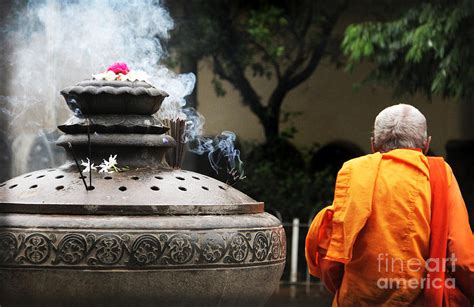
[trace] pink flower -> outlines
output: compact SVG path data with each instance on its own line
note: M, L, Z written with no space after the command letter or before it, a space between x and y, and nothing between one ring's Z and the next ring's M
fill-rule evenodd
M116 74L122 73L122 74L126 75L130 70L125 62L116 62L107 68L107 71L111 71L115 73Z

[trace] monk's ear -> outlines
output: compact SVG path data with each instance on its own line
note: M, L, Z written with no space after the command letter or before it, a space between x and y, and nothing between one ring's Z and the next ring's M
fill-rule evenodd
M371 145L371 149L372 153L374 153L378 151L378 149L376 149L374 141L374 137L371 137L370 140Z
M428 153L431 140L431 136L428 136L426 140L425 141L423 151L425 155Z

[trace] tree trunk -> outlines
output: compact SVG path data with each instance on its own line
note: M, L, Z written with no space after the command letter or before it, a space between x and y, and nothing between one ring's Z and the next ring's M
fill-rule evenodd
M264 128L264 130L266 142L268 142L279 137L279 113L278 111L278 115L269 115L264 118L260 118L260 120Z

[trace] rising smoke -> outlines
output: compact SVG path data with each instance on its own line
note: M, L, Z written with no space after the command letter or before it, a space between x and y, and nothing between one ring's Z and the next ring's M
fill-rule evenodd
M82 80L90 78L92 74L104 70L111 63L118 60L125 61L136 69L142 69L157 77L159 73L164 73L164 69L157 65L166 53L159 39L167 39L174 22L158 1L148 0L83 0L79 1L31 0L17 10L7 28L7 38L12 50L9 60L11 68L8 89L8 97L1 100L6 110L12 147L14 168L12 174L16 175L28 170L25 161L29 158L31 146L38 137L38 131L43 134L49 134L70 115L59 93L61 89ZM55 148L54 144L46 143L46 147Z
M32 98L36 101L40 101L46 111L41 114L42 127L55 129L60 113L57 106L65 106L59 95L60 89L84 79L90 78L91 74L105 69L110 63L119 60L129 63L131 67L148 71L150 75L157 76L165 71L157 65L165 54L160 39L167 39L173 26L173 22L167 11L156 1L150 0L98 0L64 1L51 0L39 1L29 1L27 5L19 10L8 39L11 43L14 51L10 58L12 68L9 89L9 95L28 101Z
M82 80L90 78L92 74L104 71L109 64L116 61L126 62L131 69L147 71L153 85L163 89L171 95L165 100L158 116L163 119L181 118L187 121L185 138L188 143L201 138L204 120L195 110L185 108L185 97L193 91L196 77L192 74L175 74L158 63L167 55L162 42L168 39L174 24L168 12L159 0L31 0L25 5L18 8L11 22L6 28L8 32L7 37L13 51L9 60L11 69L8 87L8 97L0 97L3 106L1 110L9 121L8 127L14 156L14 175L27 171L24 161L29 157L31 145L38 137L38 133L46 135L56 130L56 126L64 121L70 115L59 93L61 89ZM199 148L193 151L202 153L212 151L208 156L213 157L216 150L236 149L220 146L218 141L212 149L208 144L206 150ZM211 160L211 164L215 165L216 160ZM46 146L54 147L53 143ZM226 136L226 140L232 139Z

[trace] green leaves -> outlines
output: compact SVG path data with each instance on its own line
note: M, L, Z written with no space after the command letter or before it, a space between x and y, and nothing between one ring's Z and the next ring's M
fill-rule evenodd
M464 1L442 2L423 4L406 12L398 19L387 22L379 22L351 25L347 27L341 47L344 53L349 59L346 69L351 70L363 60L367 60L375 64L375 68L367 78L394 85L395 94L413 94L420 91L429 97L434 94L446 97L470 97L473 93L472 85L474 81L473 75L463 75L464 68L474 64L473 28L474 12L472 1Z
M373 44L371 40L371 34L370 32L371 24L367 24L365 25L351 25L346 29L344 38L342 43L342 47L344 54L349 56L349 59L353 62L359 62L363 58L372 56L374 49Z
M269 58L263 60L276 60L284 54L285 50L285 46L279 43L279 39L275 39L284 29L288 24L288 20L286 19L283 9L272 6L265 6L259 9L250 11L250 16L245 23L246 30L251 38L251 42L255 43L265 54Z

